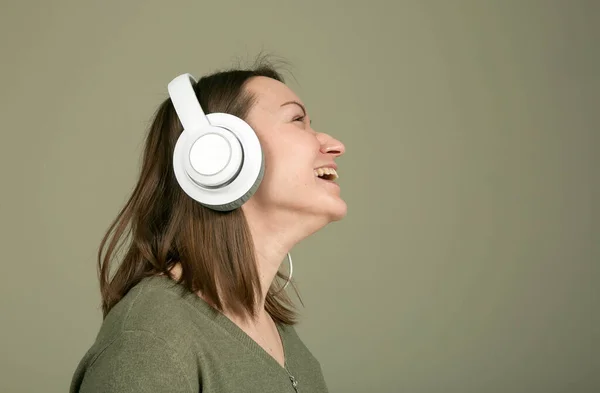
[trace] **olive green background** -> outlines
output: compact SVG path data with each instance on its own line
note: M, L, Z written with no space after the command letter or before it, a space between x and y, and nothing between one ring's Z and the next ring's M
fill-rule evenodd
M327 227L293 249L295 273L305 304L298 330L323 367L331 392L600 392L598 353L598 299L599 271L598 194L600 1L454 1L36 1L1 1L0 143L2 284L0 288L0 392L65 392L77 363L92 342L101 322L94 258L101 236L131 191L137 176L143 137L154 109L167 96L166 83L182 72L200 75L240 63L247 64L262 50L291 62L290 85L307 104L315 129L332 134L346 143L347 154L339 159L342 193L350 208L346 219Z

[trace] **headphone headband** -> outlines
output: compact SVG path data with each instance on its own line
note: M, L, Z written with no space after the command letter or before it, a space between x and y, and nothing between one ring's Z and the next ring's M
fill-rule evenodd
M193 87L197 82L191 74L185 73L172 80L168 85L168 91L177 114L184 129L193 130L210 124L204 112L201 107L197 98Z

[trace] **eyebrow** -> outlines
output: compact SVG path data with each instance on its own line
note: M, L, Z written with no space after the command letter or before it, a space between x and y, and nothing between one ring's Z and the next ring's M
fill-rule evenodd
M282 107L287 105L294 104L298 106L302 109L304 116L307 116L307 113L305 107L300 103L296 101L289 101L284 103L280 106ZM312 120L311 119L310 124L312 124Z

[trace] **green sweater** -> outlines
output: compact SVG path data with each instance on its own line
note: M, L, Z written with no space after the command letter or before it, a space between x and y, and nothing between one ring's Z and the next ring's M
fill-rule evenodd
M293 393L297 392L324 393L328 392L319 362L303 343L292 326L282 325L277 326L284 346L287 371L242 330L224 315L216 311L198 296L189 292L167 277L158 276L145 279L136 286L112 309L103 322L95 342L81 360L75 372L71 383L70 392L91 393L161 392L250 393ZM289 374L298 382L295 389Z

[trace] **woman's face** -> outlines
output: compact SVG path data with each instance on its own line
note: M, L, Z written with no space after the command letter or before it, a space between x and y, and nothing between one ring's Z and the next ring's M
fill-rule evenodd
M339 185L333 181L317 177L318 168L337 168L334 159L344 153L345 149L341 142L326 134L315 131L301 101L291 89L281 82L265 77L255 77L248 82L247 89L256 95L256 100L246 119L256 132L263 148L265 160L265 173L261 185L253 197L255 203L266 210L297 213L299 218L313 218L326 221L337 221L345 216L347 209L345 202L341 199Z

